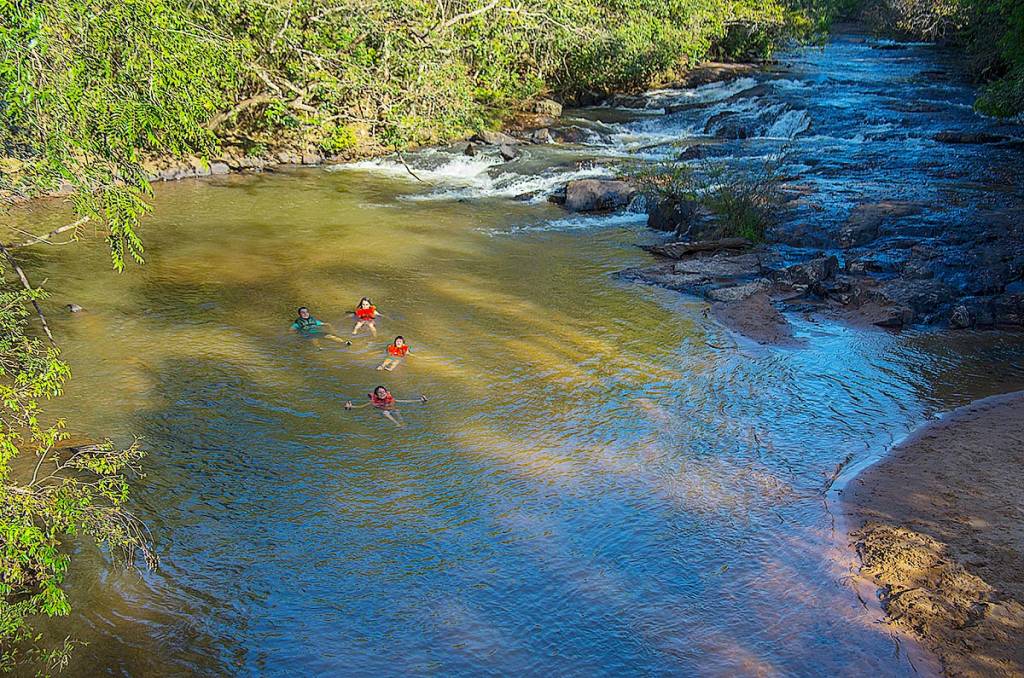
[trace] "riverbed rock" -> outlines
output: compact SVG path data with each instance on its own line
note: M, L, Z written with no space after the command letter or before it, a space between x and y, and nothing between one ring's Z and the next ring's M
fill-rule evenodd
M566 127L553 129L552 133L555 139L563 143L576 144L585 143L601 136L596 132L574 125Z
M581 212L602 211L625 207L636 192L636 187L629 182L620 180L583 179L569 182L566 187L566 197L565 206L569 211Z
M672 268L673 272L679 274L691 274L700 275L709 280L735 279L744 280L760 274L762 266L760 257L756 253L740 254L719 253L712 256L697 257L686 259L675 264Z
M211 174L210 164L206 160L198 158L191 158L189 161L194 175L199 177L208 176Z
M530 109L532 112L553 117L559 117L562 113L562 105L554 100L548 99L542 99L532 103Z
M752 242L745 238L722 238L722 239L691 241L682 241L650 246L642 246L642 249L657 255L674 259L678 259L703 252L716 252L726 250L739 250L746 249L752 246Z
M794 346L800 343L795 339L792 326L778 309L773 305L769 296L762 292L753 294L741 300L726 303L722 302L713 303L711 309L715 318L727 328L760 344L783 346Z
M732 302L741 301L757 294L762 294L767 292L771 286L767 279L759 279L744 284L724 286L712 289L707 294L708 299L714 302Z
M832 279L840 267L837 256L826 256L822 255L800 264L796 264L777 271L773 276L775 280L796 287L806 288L812 292L823 296L827 293L824 287L824 283Z
M70 303L65 306L66 310L71 313L78 313L84 311L83 307L79 305L74 303Z
M673 87L689 89L717 82L729 81L755 72L757 67L753 64L747 63L734 63L708 62L690 69L679 82L673 84Z
M696 201L688 200L674 200L669 198L653 199L649 205L647 226L655 230L680 233L689 231L692 225L704 217L704 212L701 207Z
M231 169L227 163L221 162L212 162L210 165L211 174L216 175L225 175L230 173Z
M677 155L676 160L682 162L696 160L704 158L706 154L703 145L694 145L688 147Z
M484 130L471 137L470 141L482 144L495 146L508 145L515 145L520 142L510 135L500 132Z
M1024 294L1001 294L993 297L992 302L992 308L994 323L998 326L1010 328L1019 328L1024 327Z
M933 140L943 143L961 145L976 145L1000 143L1009 139L1006 136L981 132L951 131L944 131L933 136Z
M515 147L507 144L504 144L499 147L499 152L502 158L507 162L514 160L519 157L520 153Z
M472 143L468 143L463 151L464 155L472 157L477 155L480 151L480 147L476 144Z
M849 248L864 245L873 241L879 237L882 224L920 213L923 209L918 205L912 203L897 201L882 201L877 203L859 205L852 211L845 223L841 226L837 235L837 241L840 247Z
M967 297L956 304L950 314L949 321L950 326L955 329L966 329L978 327L983 328L990 327L995 324L995 318L990 300L974 297Z
M315 166L320 165L323 161L322 156L317 153L311 151L307 151L301 155L301 164L307 166Z
M545 127L532 131L527 139L532 143L537 144L549 144L554 141L550 129Z

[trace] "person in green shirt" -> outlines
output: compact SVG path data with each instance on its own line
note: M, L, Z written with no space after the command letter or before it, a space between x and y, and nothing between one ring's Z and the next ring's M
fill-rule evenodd
M319 336L322 328L333 331L333 327L329 324L319 320L311 315L308 308L303 306L298 309L298 316L291 326L292 331L298 332L300 335L314 337ZM321 336L326 339L351 346L351 342L336 336L328 331ZM318 348L321 348L318 341L314 340Z

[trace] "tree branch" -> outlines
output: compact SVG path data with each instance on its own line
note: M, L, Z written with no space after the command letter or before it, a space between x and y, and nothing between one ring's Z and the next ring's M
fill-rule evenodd
M0 245L0 251L6 258L18 276L24 288L32 295L33 290L24 272L17 262L8 248L4 245ZM41 321L44 330L51 344L56 346L56 342L51 332L45 317L37 300L33 297L31 301Z
M53 230L45 234L21 243L11 244L5 246L9 249L15 249L30 246L42 242L48 242L51 237L70 230L76 229L81 226L90 221L90 216L85 216L72 223Z

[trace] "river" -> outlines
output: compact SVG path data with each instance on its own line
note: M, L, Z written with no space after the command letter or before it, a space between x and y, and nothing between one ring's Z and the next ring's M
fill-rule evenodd
M747 344L704 317L702 301L620 279L615 272L652 260L634 245L656 241L640 214L570 216L544 196L570 177L611 173L603 166L575 168L581 158L665 158L683 137L703 138L715 110L698 109L675 116L609 108L567 112L567 121L596 134L581 146L531 147L514 163L433 150L407 156L420 182L393 160L159 185L145 235L147 264L116 275L100 243L38 250L27 263L52 292L51 322L75 374L59 408L79 434L145 442L147 476L135 484L133 507L155 532L162 563L156 572L121 572L91 547L79 546L69 583L75 612L53 628L89 642L74 655L73 675L807 675L914 675L915 670L872 606L863 607L847 580L849 558L823 490L838 464L865 462L937 412L1024 385L1024 347L1018 335L996 332L856 329L797 314L791 318L804 347L780 349ZM901 132L876 103L884 95L937 101L936 126L987 124L969 111L970 87L911 76L948 66L949 55L929 46L837 39L824 48L788 53L774 72L729 84L652 94L651 101L720 101L769 81L745 103L750 137L721 145L730 160L758 159L786 145L790 172L831 187L824 214L897 183L915 184L906 167L927 143ZM352 329L346 311L368 295L383 313L378 340L360 335L351 346L306 340L287 331L300 304L345 334ZM380 382L402 397L428 396L428 403L403 405L404 429L367 410L344 410ZM403 334L416 354L392 373L376 372L387 339ZM67 216L33 208L24 226L38 232ZM935 147L954 165L972 149ZM55 312L72 301L87 309L75 315Z

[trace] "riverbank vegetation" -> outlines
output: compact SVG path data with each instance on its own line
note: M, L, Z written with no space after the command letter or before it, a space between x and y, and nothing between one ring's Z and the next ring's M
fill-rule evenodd
M416 0L0 0L0 103L4 144L0 167L0 195L10 200L62 189L72 194L76 211L107 224L113 264L120 268L143 253L135 228L147 209L148 182L144 161L155 156L208 159L227 148L241 154L264 155L281 148L327 155L355 156L456 138L497 123L532 98L548 93L564 99L642 88L709 57L765 58L782 41L820 29L828 5L810 0L631 0Z
M631 174L646 199L659 206L652 211L653 218L664 223L656 226L663 229L672 226L677 233L693 240L708 238L742 238L754 243L763 242L767 229L780 218L785 197L782 190L783 177L779 171L781 155L754 166L739 167L711 160L701 160L695 167L681 160L637 167Z
M890 32L894 29L902 36L931 41L946 41L959 45L964 51L967 69L985 84L975 105L980 112L1001 117L1017 116L1024 112L1024 3L1017 0L868 0L861 7L865 17L882 31Z

